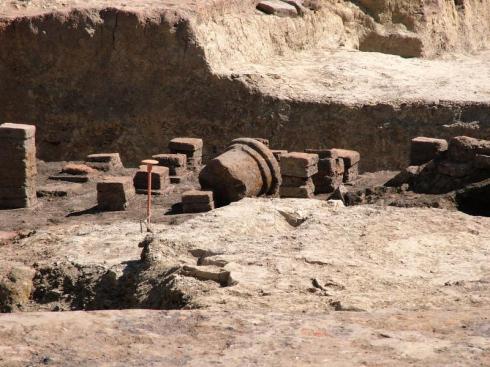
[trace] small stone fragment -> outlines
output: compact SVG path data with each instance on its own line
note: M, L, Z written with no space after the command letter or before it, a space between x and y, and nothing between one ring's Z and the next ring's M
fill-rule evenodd
M282 1L270 0L260 1L256 8L261 11L265 13L270 15L274 15L282 17L293 17L299 15L295 7Z

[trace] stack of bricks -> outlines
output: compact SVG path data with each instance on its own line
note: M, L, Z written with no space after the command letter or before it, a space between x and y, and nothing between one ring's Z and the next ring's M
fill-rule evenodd
M342 183L344 176L344 163L343 159L338 157L337 151L333 149L306 149L305 152L311 154L316 154L319 156L318 171L312 178L315 186L315 194L333 193Z
M104 178L101 182L97 183L97 193L98 209L108 211L120 211L125 210L130 199L134 196L135 192L131 177L113 177L109 176Z
M120 158L119 153L101 153L97 154L92 154L87 156L86 161L87 166L100 171L106 171L104 172L118 170L124 168L122 162Z
M0 209L8 209L32 207L36 202L36 178L37 174L36 161L35 132L35 126L21 124L5 123L0 126Z
M279 191L281 197L288 198L313 198L315 187L312 178L318 171L318 164L319 158L317 154L312 154L296 152L292 152L281 155L280 166L282 177L282 184Z
M343 182L346 183L352 182L358 178L359 170L360 153L356 151L352 150L342 149L331 149L336 153L338 157L343 159L344 165L344 171Z
M187 158L187 166L191 171L197 171L201 170L202 160L203 140L196 138L188 138L182 137L180 138L175 138L170 141L169 146L170 152L176 154L185 154Z
M170 184L169 171L169 167L159 166L153 166L151 173L151 193L154 195L165 195L171 192L172 188L173 188ZM133 183L137 194L148 194L148 169L146 165L141 165L136 173L133 178Z
M196 213L209 211L214 209L214 204L213 195L212 191L206 191L192 190L183 193L182 198L182 208L184 213Z
M188 173L187 168L187 155L178 153L170 154L166 154L153 155L152 158L159 162L158 165L164 167L168 168L170 177L170 183L182 183Z

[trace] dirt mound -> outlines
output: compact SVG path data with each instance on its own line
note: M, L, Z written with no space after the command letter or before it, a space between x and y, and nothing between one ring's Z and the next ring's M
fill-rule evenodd
M441 209L406 209L363 206L336 208L335 204L316 200L270 200L246 199L174 226L157 225L152 236L145 239L138 223L124 222L108 225L83 224L71 227L63 226L40 230L34 235L2 248L5 260L20 263L36 269L31 300L20 306L27 310L89 309L149 307L154 308L258 309L309 312L336 309L366 311L393 308L402 310L445 309L459 307L482 307L490 298L487 244L490 240L490 218L474 217Z

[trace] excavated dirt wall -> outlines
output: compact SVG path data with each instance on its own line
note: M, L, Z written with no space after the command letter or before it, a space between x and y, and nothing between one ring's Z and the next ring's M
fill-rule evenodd
M397 49L404 40L421 39L421 53L434 56L444 48L460 51L471 51L486 46L487 37L475 37L489 26L483 21L490 2L465 1L464 13L443 0L430 6L451 12L451 22L429 7L423 8L422 21L413 20L418 8L396 6L387 1L381 10L369 8L369 2L326 2L320 11L295 19L264 16L254 11L252 2L244 2L234 8L222 5L194 13L167 9L141 11L110 8L82 9L8 18L0 22L0 120L33 123L39 128L37 137L39 157L46 160L79 159L95 151L119 151L126 163L135 163L143 157L163 151L171 137L181 135L198 136L206 139L205 155L212 156L236 136L261 136L269 138L274 147L293 150L316 146L341 146L359 150L363 156L363 170L401 167L406 165L409 139L416 135L452 136L461 134L480 137L490 137L490 109L488 103L468 101L352 103L283 98L263 91L244 75L237 75L229 71L230 66L252 62L257 63L309 48L360 47L372 32L390 41L393 34L402 38L391 47L389 41L383 52L400 54ZM468 27L468 34L460 33Z

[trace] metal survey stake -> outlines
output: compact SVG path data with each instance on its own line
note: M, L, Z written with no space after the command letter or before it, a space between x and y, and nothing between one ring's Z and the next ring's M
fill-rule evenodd
M147 221L148 231L150 230L151 216L151 195L152 185L151 174L153 165L159 164L158 163L158 161L149 159L145 160L144 159L141 163L147 166L147 175L148 179L147 190Z

